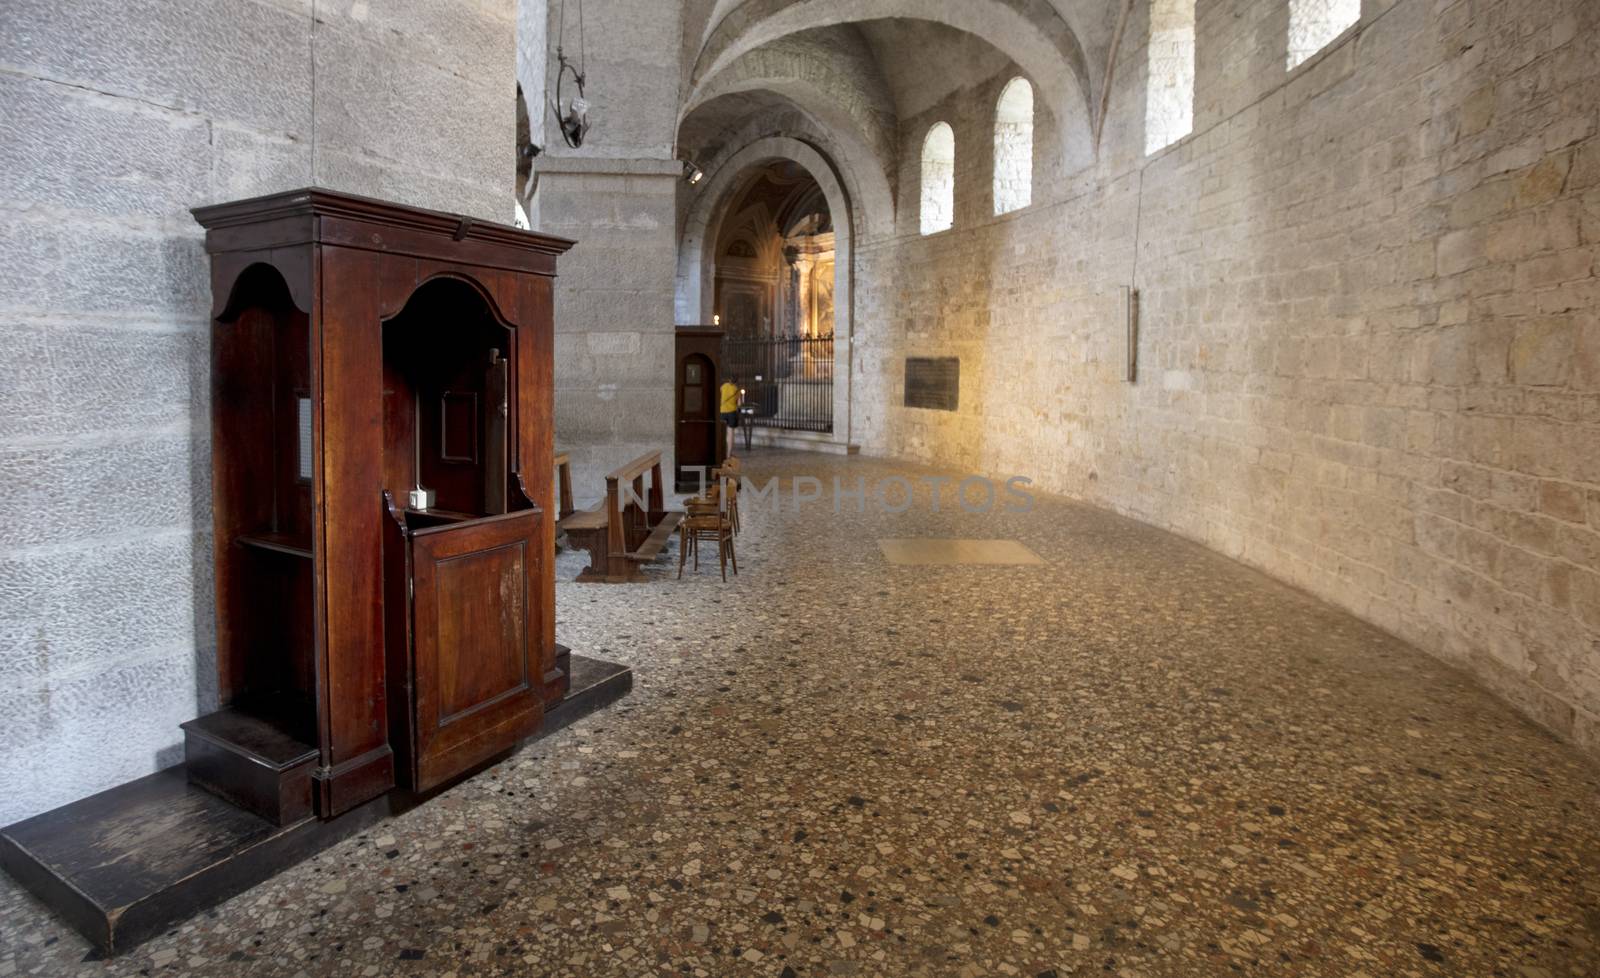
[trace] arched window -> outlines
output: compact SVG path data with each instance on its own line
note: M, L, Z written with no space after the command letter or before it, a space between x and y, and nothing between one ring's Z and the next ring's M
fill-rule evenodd
M927 235L950 229L953 225L955 167L955 140L952 128L944 122L938 122L929 130L923 146L921 170L921 234Z
M1153 153L1189 135L1192 131L1195 84L1195 0L1152 0L1150 11L1150 33L1147 53L1148 63L1146 135L1146 153Z
M993 186L994 214L1000 215L1028 206L1031 202L1033 151L1034 106L1033 88L1027 80L1017 77L1006 85L998 102L994 131L994 173Z
M1359 21L1361 14L1361 0L1290 0L1290 18L1287 49L1287 67L1291 70L1319 52L1347 29Z

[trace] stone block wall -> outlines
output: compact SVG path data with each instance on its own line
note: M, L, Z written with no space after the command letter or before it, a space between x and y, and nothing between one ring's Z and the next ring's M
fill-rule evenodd
M478 0L449 4L352 0L8 0L0 39L0 341L10 353L0 360L0 771L0 825L180 760L179 723L214 703L208 406L208 276L201 229L188 216L188 207L315 184L509 223L512 211L515 67L514 0Z
M556 291L556 445L571 454L574 493L580 508L595 504L605 498L605 475L647 452L662 451L664 476L670 480L676 427L673 413L676 192L683 170L675 161L567 158L545 161L540 177L536 222L541 231L576 239L579 244L563 258Z
M648 451L662 451L664 471L671 472L676 427L673 416L676 226L682 166L674 157L679 87L683 13L681 1L588 0L582 60L589 75L586 90L593 126L582 148L567 148L553 124L547 124L548 153L535 161L538 182L530 215L536 229L577 240L577 246L563 258L556 293L556 443L571 453L575 496L584 507L604 499L606 474ZM546 37L577 61L580 57L577 6L566 4L567 25L563 36L560 4L548 3ZM557 68L551 55L546 77L552 86Z
M902 207L895 239L865 244L858 267L855 437L869 453L912 457L997 475L1018 474L1191 537L1333 602L1471 672L1546 727L1600 755L1600 203L1600 8L1586 0L1367 1L1362 24L1294 70L1285 71L1290 0L1197 0L1195 133L1155 156L1144 156L1147 2L1139 0L1119 59L1098 163L1089 173L1054 176L1050 160L1037 162L1033 206L995 219L989 207L993 101L1008 74L954 93L902 124L901 147L916 147L934 120L957 130L956 228L922 238L913 207ZM955 413L901 408L903 358L922 355L962 357L961 406ZM1122 286L1142 293L1138 381L1126 384ZM901 199L917 201L916 162L902 149ZM1041 153L1060 145L1036 136Z

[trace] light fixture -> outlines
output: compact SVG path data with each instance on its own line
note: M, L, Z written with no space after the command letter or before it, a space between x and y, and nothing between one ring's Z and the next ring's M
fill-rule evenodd
M714 314L713 319L713 326L720 326L721 322L720 314Z
M688 183L692 186L697 185L701 182L704 176L704 171L691 160L686 159L681 162L683 162L685 178Z
M564 141L574 149L581 147L591 126L588 116L589 104L585 98L586 62L583 9L582 0L578 0L579 34L579 56L576 64L568 60L564 54L565 0L562 0L557 51L559 65L555 98L551 105ZM563 97L564 87L569 73L578 92L569 100Z

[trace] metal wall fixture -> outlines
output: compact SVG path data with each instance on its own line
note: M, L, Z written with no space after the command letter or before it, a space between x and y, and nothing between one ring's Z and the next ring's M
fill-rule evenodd
M577 63L568 59L564 52L565 25L565 0L561 2L557 47L558 67L555 99L550 105L564 140L570 148L581 148L590 129L589 104L586 98L586 48L584 34L583 0L577 0L579 46ZM568 97L569 76L571 86L576 87L576 93Z

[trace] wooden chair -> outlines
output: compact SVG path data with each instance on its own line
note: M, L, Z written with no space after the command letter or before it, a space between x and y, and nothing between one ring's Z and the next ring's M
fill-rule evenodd
M740 475L740 464L737 457L730 457L724 465L712 471L713 480L705 492L693 501L704 503L716 503L725 499L726 501L722 508L728 515L733 531L737 535L740 531L740 520L738 506L738 486ZM722 488L728 486L727 492Z
M738 490L740 471L736 457L731 468L725 467L724 471L726 475L725 483L726 491L722 494L725 501L724 508L729 518L733 532L736 536L741 530L738 500Z
M701 540L714 540L718 545L719 565L723 581L727 581L727 567L731 564L735 575L739 574L734 547L734 530L731 505L724 505L723 499L732 504L737 497L737 486L733 481L722 478L708 495L717 495L714 499L693 499L686 504L687 515L679 525L679 564L678 575L681 580L685 563L692 553L694 569L698 573L698 545Z

